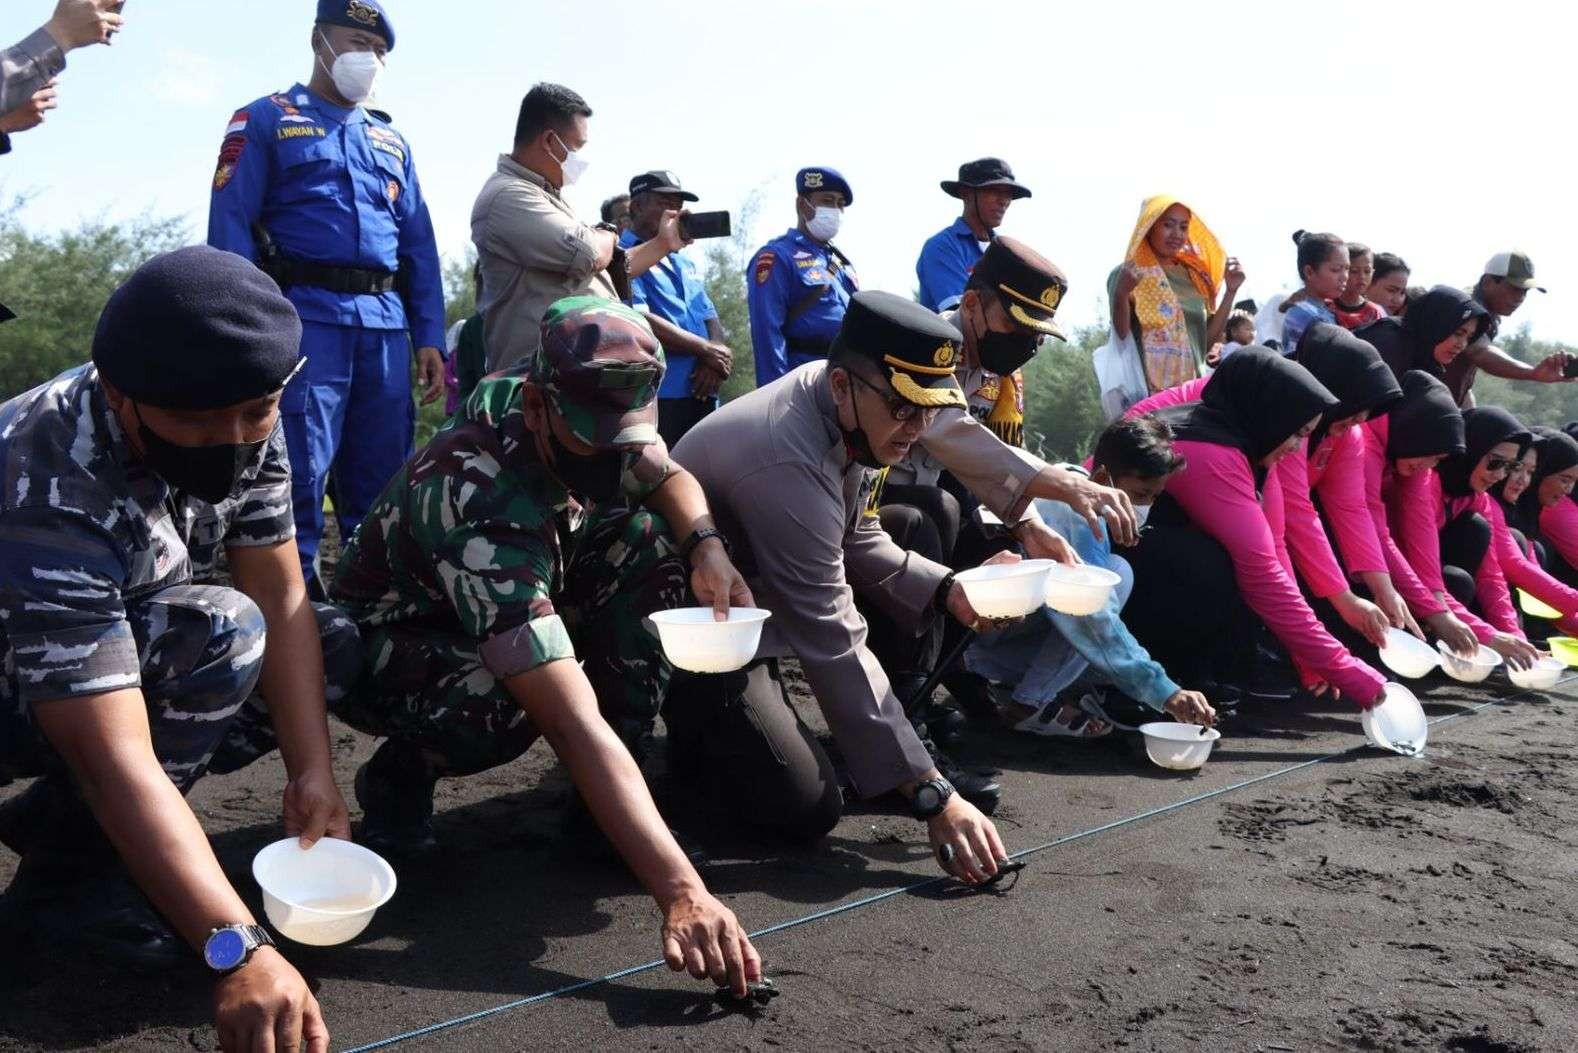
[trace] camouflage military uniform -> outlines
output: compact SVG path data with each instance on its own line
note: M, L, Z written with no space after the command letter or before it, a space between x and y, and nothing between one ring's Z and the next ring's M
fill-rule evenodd
M368 673L337 714L362 730L420 746L433 775L463 775L506 763L526 750L539 734L501 682L553 660L579 658L607 719L627 742L652 725L671 674L657 641L641 623L645 614L686 604L688 575L664 520L628 503L648 496L674 471L661 440L626 458L624 500L607 509L583 509L540 462L534 435L526 427L521 396L527 365L483 380L458 415L396 475L374 506L339 565L332 595L360 623Z
M250 599L231 588L193 583L212 576L221 547L266 546L291 539L290 472L282 434L277 428L237 496L213 505L173 491L135 459L90 365L73 370L0 406L0 769L0 779L60 772L64 764L33 723L33 704L140 687L146 700L155 754L183 793L206 771L234 771L276 745L263 702L253 692L262 667L265 635L262 613ZM330 606L315 607L322 634L330 704L341 700L361 669L356 624Z

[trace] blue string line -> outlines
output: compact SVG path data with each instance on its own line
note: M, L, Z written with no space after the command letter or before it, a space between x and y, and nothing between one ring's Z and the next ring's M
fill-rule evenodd
M1337 759L1371 747L1365 743L1254 777L1092 828L1062 836L1039 845L1010 854L1009 860L1016 861L1050 849L1108 832ZM665 962L659 959L426 1026L350 1049L345 1053L367 1053L507 1012L663 967ZM951 877L939 875L770 926L748 934L753 941L767 936L953 881ZM1486 708L1537 693L1531 690L1507 697L1477 704L1464 711L1427 721L1431 728L1476 715ZM1566 676L1554 686L1559 687L1578 679L1578 674Z

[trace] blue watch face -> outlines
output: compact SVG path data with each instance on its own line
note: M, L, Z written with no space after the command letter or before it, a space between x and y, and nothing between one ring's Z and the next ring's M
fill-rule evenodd
M204 955L206 963L212 968L218 970L226 970L238 966L245 958L247 951L246 943L240 933L230 929L225 929L211 935L205 944Z

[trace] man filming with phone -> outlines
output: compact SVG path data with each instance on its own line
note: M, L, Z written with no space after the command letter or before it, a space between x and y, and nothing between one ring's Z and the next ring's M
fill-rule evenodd
M692 427L718 407L718 389L732 371L733 361L718 315L694 262L676 250L656 261L645 273L631 279L629 302L655 322L666 321L669 326L653 325L670 364L658 393L659 433L671 447ZM664 217L700 199L684 189L671 171L657 170L640 174L630 179L630 228L620 236L619 245L628 252L659 237ZM727 212L692 214L684 211L679 218L679 231L685 239L726 236L730 232Z

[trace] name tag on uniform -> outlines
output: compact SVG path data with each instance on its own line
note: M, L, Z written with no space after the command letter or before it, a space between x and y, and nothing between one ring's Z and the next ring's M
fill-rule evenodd
M281 125L276 128L277 139L281 141L302 138L321 138L326 136L326 131L323 127L314 125Z

